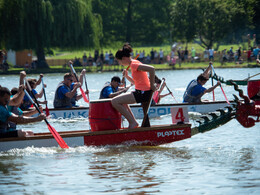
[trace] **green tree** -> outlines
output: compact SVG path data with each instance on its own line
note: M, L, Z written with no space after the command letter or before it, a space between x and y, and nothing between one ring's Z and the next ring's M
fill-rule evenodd
M225 1L217 0L177 0L172 6L172 10L171 15L174 29L179 38L189 41L193 38L198 37L202 46L208 48L212 47L214 43L218 43L222 41L225 37L234 32L234 30L247 27L251 23L252 9L250 5L250 0L246 0L248 4L245 3L242 5L235 0L229 0Z
M97 0L93 2L93 9L95 13L98 13L102 16L104 36L102 42L103 45L110 45L115 43L113 42L123 42L127 41L132 43L146 45L162 44L169 41L170 27L170 20L169 16L170 6L171 0L164 0L160 1L154 0L145 0L141 1L135 0L107 0L105 1Z
M99 15L94 15L92 12L91 0L4 0L3 3L1 15L3 34L3 39L0 40L2 45L7 49L19 50L24 49L31 49L35 50L38 60L38 67L47 67L45 59L44 49L52 47L68 48L99 47L99 40L102 35L101 19Z

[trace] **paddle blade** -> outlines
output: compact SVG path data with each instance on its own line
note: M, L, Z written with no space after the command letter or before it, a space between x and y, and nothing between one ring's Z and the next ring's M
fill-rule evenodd
M69 148L67 144L66 143L54 128L49 124L48 123L48 128L49 130L52 134L55 139L61 148Z
M46 104L45 113L46 111L46 116L48 117L50 115L49 110Z
M226 100L226 101L230 106L230 103L227 98L225 93L221 85L220 85L222 92Z
M81 87L80 86L80 90L82 94L82 96L85 102L89 103L89 102L88 98L87 98L85 93Z

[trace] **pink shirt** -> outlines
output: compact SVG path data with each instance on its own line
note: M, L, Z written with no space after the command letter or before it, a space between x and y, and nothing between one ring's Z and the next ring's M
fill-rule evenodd
M143 71L137 70L140 64L143 64L140 61L136 60L132 60L130 65L133 79L135 84L135 89L137 89L143 91L147 91L151 89L150 86L150 81L148 77L147 72Z

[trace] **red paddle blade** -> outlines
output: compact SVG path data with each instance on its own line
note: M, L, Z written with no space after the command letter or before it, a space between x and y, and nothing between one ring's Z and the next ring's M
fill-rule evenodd
M55 139L61 148L69 148L67 144L66 143L54 128L49 124L48 123L48 128L49 130L52 134Z
M89 102L88 98L87 98L85 93L81 87L80 86L80 90L82 94L82 96L85 102L89 103Z
M178 102L172 94L171 95L177 103L178 103Z
M46 116L49 116L50 115L49 110L46 104L45 113L46 111Z
M214 89L212 92L213 97L213 101L215 101Z
M229 102L223 89L222 86L220 86L223 94L225 98L227 103L230 105L230 102Z

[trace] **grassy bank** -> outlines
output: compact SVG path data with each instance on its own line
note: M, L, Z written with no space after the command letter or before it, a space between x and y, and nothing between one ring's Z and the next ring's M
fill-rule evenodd
M22 71L24 70L28 73L32 74L45 73L65 73L70 71L69 67L67 65L66 67L62 66L50 66L50 68L43 68L45 69L38 68L35 70L30 70L23 68L11 68L7 71L9 72L4 72L0 71L0 74L19 74L21 70ZM174 70L191 69L203 69L207 67L208 66L208 62L201 62L197 63L182 63L180 67L179 64L174 65L176 66L171 66L167 64L150 64L155 67L156 70L169 70L176 69ZM243 68L252 67L256 67L258 66L254 63L248 64L249 63L237 64L233 63L235 62L227 63L223 64L222 66L220 62L217 62L213 63L213 64L215 68ZM123 66L113 65L115 66L103 66L103 69L101 70L97 67L90 67L86 68L88 73L89 72L98 72L117 71L121 71L123 70ZM82 70L84 68L82 67L74 67L78 72Z

